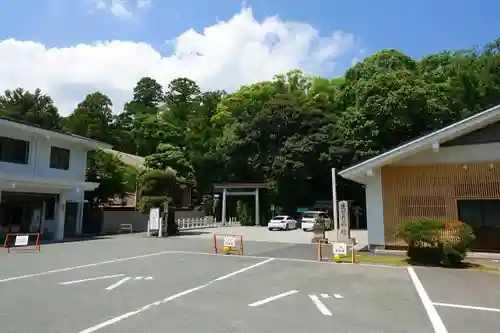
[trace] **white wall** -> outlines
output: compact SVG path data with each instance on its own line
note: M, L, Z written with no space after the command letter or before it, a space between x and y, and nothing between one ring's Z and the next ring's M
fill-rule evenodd
M81 181L85 181L86 155L86 151L84 147L80 147L66 143L66 142L53 139L45 140L47 139L38 139L36 143L38 146L38 164L36 168L36 176L44 178L55 178L76 180ZM54 169L50 168L50 152L52 146L69 149L70 151L70 158L69 169L67 170Z
M0 162L0 172L19 175L25 175L29 177L54 178L83 181L85 181L85 170L87 162L86 151L85 147L80 146L40 135L32 134L18 131L14 131L8 127L0 126L0 135L17 139L25 140L30 142L28 165L11 163ZM50 158L50 152L51 146L55 146L70 149L70 165L68 170L51 169L49 166Z
M382 187L380 170L374 170L369 182L365 187L367 220L368 238L369 245L385 245L384 226L383 201L382 192Z
M418 165L435 164L458 163L480 163L496 161L500 161L500 143L488 143L488 144L445 147L440 147L439 151L436 152L431 149L425 150L407 158L397 162L393 165Z

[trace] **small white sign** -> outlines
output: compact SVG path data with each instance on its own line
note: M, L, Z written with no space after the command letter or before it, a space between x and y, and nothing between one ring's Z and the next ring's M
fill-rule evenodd
M346 255L347 253L347 244L345 243L338 242L334 242L333 245L333 251L334 255Z
M15 239L15 246L26 246L28 245L29 237L28 235L17 235Z
M224 239L224 247L235 247L236 245L236 241L235 237L231 236L225 236Z
M149 229L152 230L159 230L160 213L160 209L158 208L153 208L150 210L149 219Z

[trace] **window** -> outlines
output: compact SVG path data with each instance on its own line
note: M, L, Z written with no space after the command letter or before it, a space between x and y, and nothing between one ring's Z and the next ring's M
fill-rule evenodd
M487 227L500 227L500 200L458 200L458 210L459 220L460 220L468 224L475 229Z
M70 155L70 150L68 149L53 146L51 147L50 158L50 168L56 169L67 170L69 169Z
M28 164L29 150L29 141L20 140L6 137L0 137L0 161L9 163L24 164Z

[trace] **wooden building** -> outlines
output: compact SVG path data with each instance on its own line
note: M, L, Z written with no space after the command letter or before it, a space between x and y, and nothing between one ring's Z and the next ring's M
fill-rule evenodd
M430 134L421 137L340 172L341 176L365 185L368 236L370 245L390 248L405 246L404 242L397 237L396 230L399 223L412 219L425 217L446 220L459 220L467 223L473 227L477 238L472 246L473 250L490 251L500 251L500 105L492 108Z

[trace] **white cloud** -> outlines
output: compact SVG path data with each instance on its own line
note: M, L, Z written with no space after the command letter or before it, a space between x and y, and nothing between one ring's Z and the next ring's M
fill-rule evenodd
M148 8L151 4L151 0L92 0L92 3L95 8L99 10L109 11L113 15L119 18L124 19L132 19L135 14L136 10L142 10Z
M144 8L148 8L151 4L151 0L137 0L137 8L139 9Z
M32 90L38 87L54 98L62 115L68 115L86 94L99 90L109 95L115 104L115 111L121 111L124 102L131 98L133 86L143 76L152 76L166 87L173 78L186 77L193 79L204 89L224 89L230 92L241 85L272 78L275 74L298 68L312 74L321 74L331 70L337 59L354 47L355 40L353 35L337 31L323 37L310 25L304 23L283 21L276 17L269 17L260 22L255 20L250 9L244 9L226 22L220 22L204 29L202 34L189 29L170 42L174 53L170 56L163 56L149 44L126 41L97 42L92 44L82 44L61 48L48 48L44 45L33 41L20 41L12 39L0 41L0 90L12 89L18 86Z

